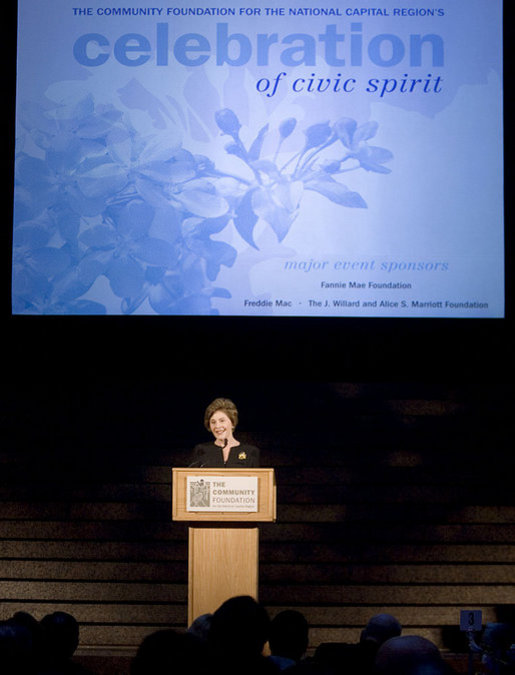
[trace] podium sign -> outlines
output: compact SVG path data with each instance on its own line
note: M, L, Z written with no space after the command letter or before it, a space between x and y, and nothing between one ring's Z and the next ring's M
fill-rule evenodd
M232 475L226 476L219 475L207 477L199 476L187 476L187 492L186 511L191 512L237 512L242 513L258 511L258 480L256 476L236 476Z
M224 469L202 468L172 468L172 518L176 521L201 521L222 522L226 521L245 522L273 522L276 518L276 487L274 470L270 468L236 468ZM200 481L209 482L224 482L228 486L243 486L248 485L249 487L237 487L233 489L256 490L257 505L255 509L250 502L243 504L229 503L228 499L214 503L209 507L191 507L190 485ZM212 495L221 499L224 487L217 487L220 494ZM235 496L248 498L250 495L241 494ZM239 480L246 481L243 483L232 482ZM226 493L227 498L232 495Z
M258 600L259 522L273 522L276 518L276 487L273 469L242 469L172 468L172 516L174 521L189 521L193 524L188 529L189 552L188 561L188 625L201 614L214 612L226 599L238 595L249 595Z

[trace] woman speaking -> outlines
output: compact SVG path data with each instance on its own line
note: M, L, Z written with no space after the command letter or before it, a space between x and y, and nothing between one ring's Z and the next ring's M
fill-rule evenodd
M204 422L205 428L215 436L213 441L196 445L193 452L193 461L190 466L218 468L259 467L260 454L258 448L252 445L241 443L234 437L234 431L238 422L238 412L236 406L230 399L222 398L217 398L205 409Z

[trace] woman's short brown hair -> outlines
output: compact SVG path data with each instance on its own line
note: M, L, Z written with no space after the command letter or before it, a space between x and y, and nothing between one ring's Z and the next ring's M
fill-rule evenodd
M204 417L204 424L206 429L210 430L210 420L213 414L219 411L224 412L228 417L232 423L234 428L235 428L238 422L238 411L235 404L230 399L224 398L217 398L210 403L206 409Z

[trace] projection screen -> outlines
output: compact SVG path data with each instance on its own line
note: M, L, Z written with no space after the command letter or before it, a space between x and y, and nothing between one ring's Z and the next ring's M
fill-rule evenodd
M426 3L384 0L376 7L363 1L299 0L210 3L205 0L131 1L19 0L12 302L13 314L173 315L498 318L504 315L503 141L502 114L502 4L500 0L440 0Z

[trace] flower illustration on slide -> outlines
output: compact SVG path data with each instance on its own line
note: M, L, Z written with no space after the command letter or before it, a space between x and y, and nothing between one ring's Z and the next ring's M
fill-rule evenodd
M237 250L223 239L223 231L231 225L248 245L257 248L253 233L259 220L269 225L280 243L286 237L301 207L307 189L345 208L367 208L361 194L348 188L340 179L344 173L359 170L388 173L387 163L393 156L388 150L368 144L379 128L373 121L360 125L350 118L313 124L300 133L295 117L286 118L273 133L266 123L247 147L241 139L241 123L233 109L218 109L214 118L221 133L230 138L224 149L233 164L230 173L218 168L213 158L190 151L183 143L180 125L163 105L134 80L118 91L120 105L99 103L91 93L53 102L20 104L15 175L15 208L13 246L13 311L18 314L130 314L138 312L162 314L214 314L213 298L231 298L230 290L215 285L222 266L230 268L237 260ZM296 133L300 139L300 150L285 158L282 144ZM274 137L278 138L273 156L263 156L264 143ZM146 121L144 132L135 128L131 114L134 110Z
M262 158L262 150L266 136L270 133L269 124L263 126L247 149L240 137L241 124L234 111L226 108L218 111L215 116L216 123L223 134L230 136L232 140L225 147L226 152L245 164L252 173L252 181L243 176L235 177L239 184L239 195L232 214L234 224L239 233L246 242L257 248L253 235L255 227L260 219L267 222L281 242L287 235L298 213L305 190L315 191L338 205L351 208L367 208L367 204L359 193L350 189L336 178L342 174L360 169L385 174L391 172L384 164L394 158L390 150L367 143L377 134L378 126L377 122L368 122L359 126L352 118L341 118L335 123L323 122L310 125L304 132L304 143L281 167L277 161L283 142L297 129L297 120L292 117L283 121L278 128L279 139L272 159ZM339 148L336 156L328 157L327 149Z
M137 132L124 112L111 105L97 104L90 93L72 104L42 108L30 103L20 108L20 122L25 131L16 160L16 196L13 247L13 309L14 313L71 314L134 313L144 302L146 309L161 314L216 314L211 305L211 297L230 297L228 290L213 286L221 265L231 266L236 258L236 250L228 244L211 239L228 224L229 203L217 190L215 181L206 175L207 158L195 155L183 147L179 133L171 125L168 133L142 134Z

